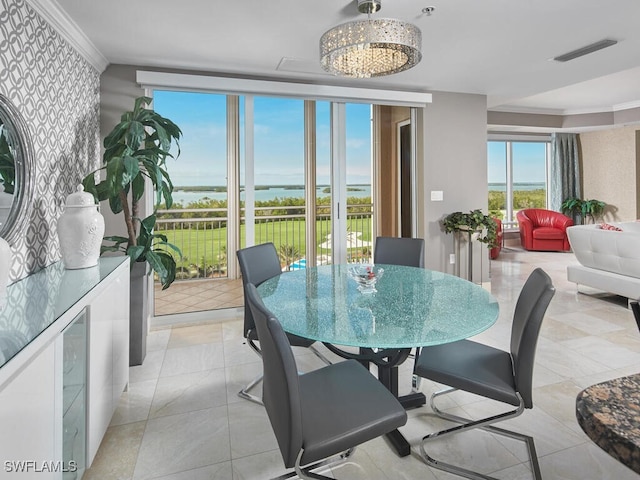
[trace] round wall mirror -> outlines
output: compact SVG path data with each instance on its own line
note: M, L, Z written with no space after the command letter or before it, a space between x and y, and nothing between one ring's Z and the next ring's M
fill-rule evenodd
M10 100L0 94L0 236L12 245L23 233L30 217L33 182L32 177L34 165L33 147L26 124L22 116Z

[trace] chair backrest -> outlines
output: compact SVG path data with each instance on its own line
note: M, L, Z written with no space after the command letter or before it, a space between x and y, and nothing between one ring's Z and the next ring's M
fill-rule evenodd
M252 284L248 284L245 289L245 295L253 315L260 340L262 354L264 375L263 380L263 402L279 446L286 467L290 468L294 466L298 454L302 447L302 417L299 386L299 380L294 356L285 333L276 317L266 308L258 294L256 287Z
M555 289L549 276L540 268L536 268L530 275L524 285L517 300L513 318L510 349L513 361L516 389L522 397L526 408L532 408L532 378L536 347L543 318L550 302L555 293Z
M568 226L573 225L573 220L569 217L559 212L546 209L532 208L520 210L516 215L518 220L521 220L523 216L532 222L533 228L543 227L556 228L565 228Z
M244 319L244 336L246 337L249 331L255 328L252 314L247 302L246 293L246 286L250 283L255 285L259 285L265 281L281 273L280 261L276 250L274 244L270 242L241 249L236 252L242 276L243 286L245 290Z
M424 240L419 238L377 237L374 250L374 263L378 263L394 265L410 266L424 268Z

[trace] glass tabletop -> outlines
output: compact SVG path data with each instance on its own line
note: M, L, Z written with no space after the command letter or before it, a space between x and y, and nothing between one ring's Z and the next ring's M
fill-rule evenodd
M354 279L347 272L352 265L330 265L283 273L264 282L257 289L266 306L280 321L285 331L307 338L336 345L376 348L408 348L446 343L470 337L483 331L495 323L499 312L498 301L480 286L455 276L426 269L393 265L375 265L384 269L384 274L377 280L375 293L362 293Z

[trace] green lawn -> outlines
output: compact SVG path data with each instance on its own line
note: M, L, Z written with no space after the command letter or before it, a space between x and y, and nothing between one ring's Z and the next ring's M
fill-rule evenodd
M208 272L212 266L224 264L226 260L227 227L208 229L179 229L156 232L166 234L169 242L174 244L180 248L183 254L183 260L178 262L178 266L187 267L197 265L202 272ZM289 251L297 251L298 255L289 255L288 261L293 261L306 256L305 235L306 237L305 220L286 220L255 224L255 233L256 243L273 242L278 250L283 246L290 246ZM348 223L348 231L356 231L361 232L360 239L371 242L371 217L361 219L350 219ZM327 220L318 220L316 226L318 234L317 242L318 246L326 241L330 226ZM243 224L240 231L241 239L241 245L245 245L245 228ZM318 254L328 254L329 250L319 248Z

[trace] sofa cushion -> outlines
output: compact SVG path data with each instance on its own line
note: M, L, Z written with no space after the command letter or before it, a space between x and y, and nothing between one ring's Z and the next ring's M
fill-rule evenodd
M533 238L537 240L563 240L566 233L562 230L557 228L540 227L533 230Z
M622 228L607 223L604 223L600 224L600 229L604 230L613 231L622 231Z
M583 266L628 276L640 278L640 234L626 230L630 223L623 223L619 226L624 231L604 231L597 225L585 225L568 227L567 232L570 243L576 258Z

